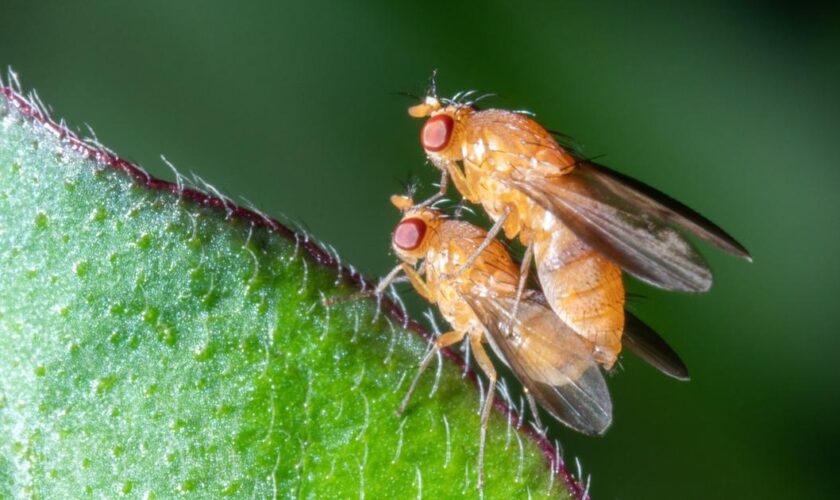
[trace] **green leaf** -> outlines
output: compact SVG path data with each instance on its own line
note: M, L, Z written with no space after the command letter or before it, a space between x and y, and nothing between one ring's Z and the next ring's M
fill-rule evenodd
M347 293L357 286L349 272L338 273L330 256L279 224L205 194L145 177L141 172L46 120L39 110L5 87L0 98L0 370L0 496L59 498L121 495L162 498L180 493L206 497L229 496L351 498L433 497L475 495L479 428L478 391L463 379L460 365L444 360L434 396L434 369L427 374L405 416L394 414L428 342L403 326L388 305L380 315L371 299L326 307L321 297ZM580 495L579 487L558 461L555 475L546 457L554 449L544 441L511 426L504 412L493 412L488 439L485 495L492 498Z

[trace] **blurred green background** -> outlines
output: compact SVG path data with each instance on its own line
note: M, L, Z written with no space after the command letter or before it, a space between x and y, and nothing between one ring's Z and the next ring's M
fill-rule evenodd
M661 331L690 365L692 382L676 383L628 357L610 382L615 402L615 424L606 437L595 440L555 428L570 461L579 458L596 498L837 497L840 448L838 382L840 298L840 167L836 150L840 112L839 11L813 3L739 1L678 4L674 2L544 3L489 1L467 5L456 2L133 2L0 2L0 6L0 63L18 71L25 89L34 90L77 130L89 123L101 142L159 176L172 180L161 153L185 173L194 172L229 195L245 197L273 216L284 214L339 250L343 259L375 278L395 263L388 249L390 231L398 217L387 201L414 174L430 193L437 174L425 164L418 138L420 124L405 114L410 101L392 91L423 92L431 70L437 68L443 94L472 87L500 94L490 105L535 111L543 124L578 138L589 154L682 200L727 228L754 253L752 266L704 246L717 275L716 287L706 296L666 294L632 283L637 312Z

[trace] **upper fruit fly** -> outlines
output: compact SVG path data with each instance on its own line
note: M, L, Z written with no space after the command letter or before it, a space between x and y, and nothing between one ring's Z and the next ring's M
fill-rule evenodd
M561 146L552 134L525 113L493 109L481 110L467 100L469 92L446 100L431 96L408 110L412 117L427 118L421 132L421 143L429 159L442 173L440 192L418 206L427 206L444 195L449 179L468 201L481 204L495 222L483 243L456 273L464 270L502 229L508 238L518 237L526 247L523 270L528 271L532 257L536 262L538 277L549 304L563 321L595 346L595 359L606 368L611 367L619 355L624 322L625 291L621 276L621 269L652 285L669 290L700 292L710 289L713 277L704 259L675 227L690 233L730 253L749 259L747 250L723 230L688 207L642 183L586 159Z
M483 484L483 467L487 424L495 393L496 371L483 345L487 343L523 384L536 418L535 399L555 418L574 429L587 434L601 435L612 422L612 405L606 384L593 353L594 343L579 335L554 313L538 290L520 290L520 267L511 257L504 245L495 238L486 243L487 232L467 222L448 218L442 212L425 207L414 206L409 197L393 196L392 203L403 211L403 216L392 235L392 247L402 262L380 282L377 291L381 292L403 272L418 293L436 305L453 330L437 337L433 347L421 361L419 370L397 412L404 411L421 375L437 351L467 338L476 361L490 381L481 414L481 428L478 465L479 487ZM630 349L664 372L676 378L687 379L687 371L677 355L651 330L633 317L628 326L625 343ZM483 245L485 249L476 255L477 248ZM456 273L467 262L468 267Z

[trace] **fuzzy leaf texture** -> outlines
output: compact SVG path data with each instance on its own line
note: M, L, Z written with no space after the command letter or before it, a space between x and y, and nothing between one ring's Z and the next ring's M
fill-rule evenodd
M6 87L0 97L0 472L0 497L75 498L83 496L165 498L178 494L199 497L437 498L480 495L475 488L479 430L478 391L463 376L455 354L443 359L437 391L431 398L436 368L427 372L405 416L394 413L428 341L404 325L388 302L379 315L373 299L325 307L320 298L354 291L362 280L337 267L325 252L280 225L196 191L148 178L123 161L85 143L41 115L39 110ZM580 485L572 479L547 442L516 426L517 417L500 406L491 417L487 454L485 498L581 496Z

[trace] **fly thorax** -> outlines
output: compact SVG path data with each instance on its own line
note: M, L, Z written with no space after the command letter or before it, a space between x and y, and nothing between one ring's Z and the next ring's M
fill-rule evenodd
M434 270L435 274L439 276L448 273L449 263L449 254L448 250L442 250L440 251L429 251L427 258L427 263L430 267L430 270Z
M487 148L483 140L480 139L470 146L466 141L462 147L462 156L469 159L478 165L481 165L486 155Z

